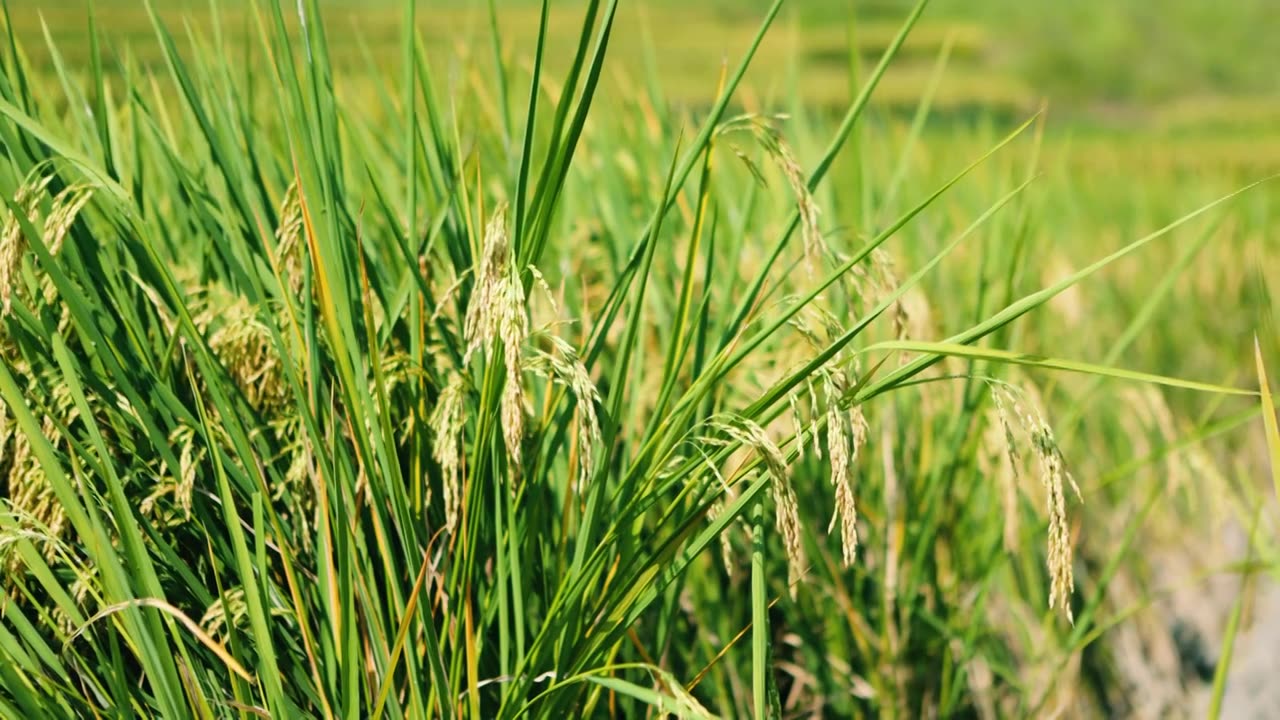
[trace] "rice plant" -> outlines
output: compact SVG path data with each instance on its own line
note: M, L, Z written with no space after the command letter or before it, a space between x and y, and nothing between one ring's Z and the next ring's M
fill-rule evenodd
M1020 351L1020 321L1127 257L1194 229L1211 238L1241 191L1210 197L1049 282L1026 284L1038 260L1028 241L1046 117L1034 114L965 155L947 155L936 181L910 170L918 123L886 165L875 161L872 97L928 3L912 8L837 118L742 99L744 79L785 2L775 0L704 108L678 111L653 89L603 101L621 2L589 0L578 11L578 38L563 68L550 62L550 2L540 3L538 38L526 64L508 56L495 20L492 64L456 64L427 50L416 3L404 3L398 68L351 69L333 62L321 1L252 4L234 40L215 5L212 24L174 28L148 4L159 63L104 45L90 12L88 67L69 66L50 37L51 69L37 69L9 19L0 83L0 194L7 206L0 242L0 562L0 715L7 717L559 717L1040 716L1075 700L1105 707L1092 648L1120 614L1108 592L1140 545L1139 521L1081 554L1084 519L1141 469L1257 418L1259 394L1232 378L1202 381L1119 367L1125 341L1091 362L1084 342L1043 355ZM1143 452L1076 467L1065 442L1095 411L1089 386L1056 387L1067 376L1174 391L1214 406ZM1161 483L1131 483L1143 517L1165 499ZM1152 316L1138 311L1127 321L1131 339ZM951 262L968 285L938 282Z

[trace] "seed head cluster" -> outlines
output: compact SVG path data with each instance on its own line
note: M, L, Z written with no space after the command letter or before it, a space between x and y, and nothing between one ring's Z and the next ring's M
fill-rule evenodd
M1041 413L1031 408L1031 403L1011 386L993 381L990 385L1005 445L1005 453L1011 468L1011 481L1003 493L1006 518L1017 516L1017 491L1014 485L1021 465L1021 458L1015 433L1016 429L1037 459L1042 483L1046 493L1046 506L1048 521L1047 564L1050 580L1049 608L1061 610L1072 622L1071 596L1074 591L1073 556L1069 524L1066 510L1065 487L1069 485L1078 499L1082 499L1079 488L1066 467L1065 460L1051 428ZM1006 544L1016 541L1006 520Z
M442 470L443 498L446 520L446 529L451 533L455 532L460 517L462 490L461 455L460 445L465 421L464 411L465 391L464 378L456 373L444 388L438 398L430 420L433 436L432 456Z
M297 181L289 185L281 202L278 224L275 233L276 246L275 253L276 264L284 282L295 297L301 292L304 280L303 254L305 245L301 242L304 220Z
M796 593L806 565L802 539L803 530L798 509L798 500L789 476L785 457L779 447L758 424L744 418L733 418L727 421L714 423L714 427L744 446L752 449L762 461L770 478L776 513L775 526L782 540L788 563L789 584L793 598Z
M0 320L11 314L13 296L20 289L19 275L28 244L19 216L9 211L0 227ZM62 190L51 200L50 209L44 220L41 240L51 255L58 254L74 222L91 198L94 190L88 185L71 185ZM41 200L53 179L52 175L32 177L17 189L13 202L22 212L33 226L40 221Z
M776 168L783 176L794 196L799 217L805 258L811 272L817 265L818 260L829 252L822 235L819 223L820 210L809 187L807 178L791 146L776 126L775 121L785 119L785 115L771 117L755 114L747 114L729 120L720 126L717 134L726 135L737 132L746 132L753 138ZM734 150L762 184L764 176L746 153L740 150Z
M193 323L199 332L204 333L210 348L254 409L273 417L288 405L290 398L282 361L276 349L270 329L259 313L259 308L245 296L234 293L219 285L209 285L202 289L192 305L197 309L193 316Z
M170 433L168 440L171 447L179 449L178 455L179 465L177 477L162 477L156 484L152 491L142 502L140 508L143 513L164 524L176 524L190 520L195 482L200 463L206 458L204 448L197 443L195 428L189 425L183 424ZM163 496L170 496L178 511L174 517L161 516L157 501Z
M24 525L40 529L42 533L52 538L61 538L67 529L66 511L51 485L27 434L12 426L7 418L9 409L0 400L0 472L7 481L8 492L6 509L30 521ZM70 445L60 429L73 425L81 415L67 385L57 375L46 373L28 389L28 401L40 422L40 435L62 453L67 451ZM45 543L46 557L51 557L58 547L53 543ZM13 368L21 373L23 365Z
M828 457L832 470L831 480L835 491L835 510L828 528L830 534L839 522L841 533L842 561L845 567L851 567L856 561L858 544L857 515L856 500L852 483L853 468L860 450L866 443L869 427L860 405L854 405L847 411L841 407L842 375L832 372L825 372L823 379L827 416Z
M594 460L597 449L602 445L602 435L597 409L601 402L599 393L573 346L559 336L544 331L538 334L551 345L551 352L535 349L526 369L566 387L576 403L574 426L578 457L578 487L580 492L585 487L595 469Z
M244 587L234 587L228 589L207 608L199 623L200 628L214 638L225 639L232 629L242 627L248 622L249 610ZM282 599L273 591L268 594L268 612L271 616L286 619L290 618L290 613L284 606Z
M467 346L464 364L479 350L501 344L506 375L501 401L501 421L504 442L512 472L520 473L525 414L522 374L523 364L522 359L523 347L529 333L524 287L514 260L509 238L506 206L498 207L485 232L481 260L475 274L475 284L464 322L464 335Z
M811 429L815 454L821 459L819 417L826 419L827 459L831 469L831 482L834 489L835 509L828 527L829 534L839 525L842 551L842 562L846 568L856 563L858 541L856 496L853 487L854 467L860 451L866 444L869 428L862 406L850 403L846 396L856 382L857 372L856 364L851 371L843 353L837 354L815 373L822 387L822 401L820 405L812 378L807 381L810 403ZM820 349L841 333L838 322L830 314L814 309L823 328L819 330L802 314L793 319L791 325L816 349ZM792 396L793 423L798 429L802 424L797 398ZM803 436L797 431L797 447L803 448Z

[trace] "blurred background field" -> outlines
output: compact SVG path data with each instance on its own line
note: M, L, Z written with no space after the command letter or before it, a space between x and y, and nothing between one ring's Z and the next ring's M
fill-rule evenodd
M925 85L938 51L948 40L954 45L947 80L937 99L938 108L1020 114L1050 98L1058 115L1081 122L1134 128L1239 130L1275 127L1280 80L1274 70L1280 54L1272 33L1280 22L1280 8L1267 0L1243 0L1221 5L1203 0L1172 0L1156 5L1135 0L1028 3L1011 0L938 0L912 34L878 96L884 105L913 105ZM809 0L784 9L782 20L766 42L748 84L766 96L795 94L812 104L840 105L849 97L850 37L863 60L879 56L911 4L898 0ZM638 73L652 51L665 94L678 101L704 102L714 89L719 61L743 49L768 3L758 0L649 0L623 6L613 44L613 69ZM399 2L327 0L324 5L335 60L343 70L394 63L400 30ZM483 0L434 1L420 23L423 36L434 48L461 53L489 51L488 3ZM10 4L16 26L24 37L39 39L43 20L71 66L85 58L85 3L74 0L39 0ZM119 49L127 44L145 61L159 58L144 3L131 0L99 0L95 5L103 27ZM539 4L530 0L498 0L501 28L513 51L531 55ZM577 5L553 3L550 57L565 60L577 41ZM156 0L161 17L205 23L215 4L199 0ZM218 2L231 36L236 32L240 2Z
M950 38L954 57L938 106L1014 112L1026 111L1048 96L1069 116L1092 115L1100 121L1182 126L1194 124L1258 127L1275 118L1275 100L1280 84L1273 69L1280 56L1272 35L1280 19L1280 8L1266 0L1241 0L1220 6L1204 0L1172 0L1157 5L1130 0L1088 0L1067 4L1025 3L1012 0L939 0L915 30L891 72L880 99L891 104L913 104L941 46ZM750 83L763 92L796 92L810 103L840 103L847 97L850 36L862 57L873 58L884 48L911 4L898 0L811 0L786 8L779 27L766 42ZM613 39L614 69L639 66L650 42L665 91L673 98L696 102L710 96L719 60L743 48L768 4L759 0L649 0L622 8L619 35ZM325 1L334 58L343 68L365 64L363 42L375 63L394 61L400 29L399 4L391 0ZM420 26L430 44L464 51L489 49L487 1L444 0L432 3ZM83 50L85 3L74 0L41 0L10 5L20 33L38 38L41 17L72 64ZM104 28L115 41L131 44L142 59L157 59L154 39L143 3L130 0L99 0L95 5ZM509 42L531 54L537 26L537 3L530 0L498 0L502 29ZM576 4L566 2L553 4L551 58L572 52L577 30ZM215 5L201 0L159 0L154 3L162 17L204 22ZM226 32L234 35L239 1L215 3L229 19Z
M1043 123L971 174L886 246L903 275L920 266L1034 166L1038 178L1012 209L925 278L911 306L914 338L941 339L1000 308L1000 300L1043 288L1222 195L1280 171L1280 4L1270 0L1079 0L1073 3L935 0L885 76L853 140L816 194L825 230L851 243L870 237L1042 108ZM965 534L998 532L994 497L964 485L975 468L957 468L929 453L952 437L942 410L957 394L927 396L920 414L888 401L881 423L898 411L920 425L898 429L905 485L947 478L942 495L959 509L920 536L906 516L907 538L937 537L909 570L927 577L919 614L902 621L923 637L913 658L890 646L893 605L839 630L796 627L850 610L840 574L821 572L813 596L779 611L778 642L794 692L862 688L863 676L881 693L934 672L922 658L991 640L993 669L968 666L962 716L1008 716L1049 705L1138 718L1201 714L1247 556L1273 571L1279 512L1269 512L1258 542L1243 540L1250 509L1271 506L1263 434L1246 401L1032 372L1087 501L1071 511L1084 597L1100 575L1097 613L1080 633L1030 615L1004 629L1006 605L1044 606L1036 562L1015 560L992 570L965 556ZM1006 347L1244 388L1255 388L1254 334L1272 368L1279 367L1280 183L1270 182L1088 279L1000 336ZM610 60L568 185L560 245L551 247L544 272L556 288L567 279L602 284L621 273L627 239L639 237L676 136L693 128L715 95L724 67L741 56L769 3L759 0L651 0L623 3L610 45ZM803 167L812 168L841 115L911 7L901 0L794 0L767 36L737 97L737 111L787 114L780 125ZM539 4L530 0L496 1L501 64L496 63L489 6L481 0L436 0L422 4L418 19L436 86L465 146L490 166L503 167L513 158L512 114L518 117L536 39ZM378 136L382 121L394 126L401 108L388 92L402 64L403 2L328 0L322 3L338 95L353 111L350 152L389 169L399 161ZM60 0L11 1L10 16L27 55L49 84L89 77L85 3ZM221 42L229 76L251 86L262 51L255 22L238 2L154 0L159 15L189 54L182 27L192 28L201 43ZM125 86L125 70L167 72L146 8L134 0L95 0L95 15L105 38L107 85ZM754 194L752 176L737 167L719 185L726 225L740 232L742 268L758 264L792 199L782 192ZM1242 717L1261 690L1249 690L1280 630L1267 617L1280 603L1269 580L1251 598L1229 717ZM552 99L578 45L583 2L553 2L544 91ZM869 489L866 566L850 585L871 598L886 567L893 506ZM699 607L724 607L726 618L706 617L699 639L731 637L742 625L743 604L712 582L689 589ZM707 681L727 718L745 710L731 653L724 676ZM825 648L858 657L822 679L803 670L831 662ZM680 275L679 257L658 257L654 274L673 288ZM951 573L998 590L985 606ZM254 126L267 138L280 130L266 102ZM145 90L158 106L180 99L155 81ZM682 668L696 668L717 650L707 641ZM878 714L912 717L899 696ZM727 307L735 300L728 280L715 298ZM1042 545L1041 527L1024 531L1028 544ZM499 66L514 90L501 98ZM664 341L657 332L641 341L656 350ZM989 714L981 698L1000 686ZM589 316L592 294L574 301ZM662 318L670 297L653 303ZM188 139L166 128L176 147ZM965 463L981 454L966 444ZM851 706L832 703L837 718Z
M1188 175L1232 183L1280 172L1280 44L1272 36L1280 21L1280 6L1268 0L1240 0L1222 5L1204 0L1173 0L1156 4L1135 0L1028 3L1011 0L936 0L914 30L872 98L882 120L904 126L926 92L933 98L926 133L940 135L931 148L967 138L976 126L1008 127L1044 106L1048 109L1048 153L1054 170L1090 180L1076 189L1098 194L1098 203L1116 197L1114 183L1150 197L1166 197ZM738 99L748 109L783 113L801 106L811 117L834 117L858 89L852 78L866 71L890 41L910 4L903 0L806 0L789 5L763 44ZM768 3L761 0L648 0L622 6L601 97L619 100L659 90L667 110L697 110L712 98L723 64L743 51ZM487 86L493 77L490 5L483 0L440 0L420 16L419 29L447 86L479 89L482 109L496 123L497 103ZM359 79L397 69L402 4L391 0L322 2L333 60L345 90L358 95L370 91ZM82 75L89 65L85 3L78 0L37 0L10 5L14 27L37 67L53 68L45 37L54 41L65 67ZM181 38L183 25L204 29L220 13L230 67L248 72L257 56L259 31L239 1L155 0L158 15ZM156 69L163 64L145 4L132 0L97 0L94 6L110 55ZM527 71L536 39L538 3L531 0L496 0L504 58ZM548 63L552 88L576 47L580 8L574 2L552 3ZM948 48L945 73L934 79L942 49ZM1134 170L1142 172L1142 186L1133 187ZM120 67L108 61L103 68L109 75ZM1084 197L1079 206L1094 207L1092 197Z
M1165 199L1188 176L1234 184L1280 171L1280 46L1271 36L1280 24L1280 6L1268 0L1241 0L1220 5L1206 0L1171 0L1157 5L1136 0L1029 3L1006 0L936 0L910 36L871 100L881 122L905 127L924 95L931 95L928 147L957 147L979 127L1007 128L1044 106L1048 111L1048 166L1070 178L1089 178L1075 187L1100 203L1134 192ZM763 44L737 100L750 111L787 112L801 106L811 118L834 118L858 89L851 78L865 72L890 42L910 4L904 0L805 0L788 6ZM723 65L743 52L768 2L761 0L648 0L622 6L601 97L620 101L659 91L666 110L695 111L712 99ZM489 3L482 0L440 0L420 16L419 31L437 62L434 69L449 87L477 89L484 114L497 123ZM342 89L367 98L361 77L382 76L398 68L402 4L391 0L324 0L325 24ZM45 37L56 44L65 67L84 73L88 54L85 4L76 0L39 0L10 6L14 25L36 65L52 68ZM181 37L184 24L205 28L220 14L230 67L248 72L257 56L259 32L239 1L156 0L157 15ZM144 3L131 0L97 0L95 11L112 55L158 69L163 62ZM532 0L496 0L504 59L528 71L537 31L538 3ZM548 50L550 88L576 48L580 9L575 2L552 3ZM934 78L945 47L945 71ZM1077 206L1099 207L1086 195ZM1142 186L1133 186L1135 170L1142 172Z

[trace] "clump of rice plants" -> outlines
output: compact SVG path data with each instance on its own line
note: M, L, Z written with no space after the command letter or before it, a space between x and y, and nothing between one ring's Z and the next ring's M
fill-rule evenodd
M88 68L36 72L11 32L0 72L0 196L7 200L0 246L0 561L0 715L38 717L714 717L1036 715L1076 692L1108 584L1137 537L1118 538L1102 563L1075 555L1089 488L1055 433L1053 400L1037 383L1057 372L1151 384L1223 398L1253 394L1233 387L1008 350L1020 320L1071 287L1226 202L1228 195L1029 294L1016 281L1029 257L1002 244L991 260L1004 274L957 328L931 323L927 284L960 247L1001 237L1009 214L1024 218L1044 120L1034 116L970 158L948 158L945 182L894 189L868 233L837 223L856 193L830 181L854 149L868 176L865 121L875 88L927 3L917 4L838 120L740 111L737 97L754 55L784 5L777 0L707 108L686 117L645 96L601 104L620 2L592 0L582 9L580 41L567 68L547 66L548 3L531 60L456 75L417 38L418 8L406 2L400 68L355 73L332 63L319 0L255 7L253 43L233 48L219 24L180 40L152 13L162 67L97 47ZM916 232L935 236L923 257L895 261L895 241ZM985 173L981 202L944 205L976 173Z

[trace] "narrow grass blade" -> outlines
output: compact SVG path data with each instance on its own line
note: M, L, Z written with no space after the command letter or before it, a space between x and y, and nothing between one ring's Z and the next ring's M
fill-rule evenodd
M1276 406L1274 401L1262 355L1261 344L1255 336L1255 356L1264 425L1272 478L1278 499L1280 496L1280 423L1277 419Z
M1231 395L1254 396L1259 394L1253 391L1110 367L1088 363L978 347L954 343L897 340L880 342L869 346L861 352L891 351L914 352L940 357L958 357L1034 367L1154 384L1201 392Z
M1213 678L1208 715L1209 720L1217 720L1221 717L1224 698L1236 642L1243 620L1244 608L1252 593L1254 572L1249 566L1253 558L1257 527L1261 518L1261 506L1255 511L1249 534L1248 547L1248 555L1240 587L1224 630L1217 662Z

